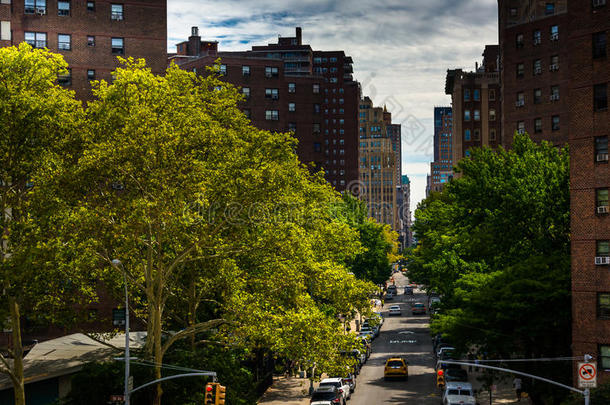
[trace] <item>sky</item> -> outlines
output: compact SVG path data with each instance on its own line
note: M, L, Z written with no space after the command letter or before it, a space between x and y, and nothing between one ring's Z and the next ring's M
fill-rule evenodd
M175 52L175 45L189 37L191 26L198 26L203 40L218 40L220 51L247 50L252 46L277 42L277 36L294 37L296 25L303 28L303 43L317 50L343 50L354 59L354 78L362 84L363 96L369 96L378 107L385 104L393 116L393 122L402 124L402 172L411 179L411 205L413 211L425 194L426 179L433 156L433 107L450 105L450 97L444 94L446 69L460 68L473 70L475 62L481 62L484 45L497 43L497 0L205 0L168 0L168 51Z

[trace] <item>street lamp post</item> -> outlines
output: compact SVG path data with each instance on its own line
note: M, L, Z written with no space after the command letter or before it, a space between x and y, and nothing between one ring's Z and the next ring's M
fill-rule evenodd
M128 295L127 278L125 270L123 265L121 261L117 259L113 259L112 263L115 267L120 266L122 270L124 278L125 304L125 366L124 389L124 401L125 405L130 405L129 379L130 373L130 366L129 333L129 320L128 299Z

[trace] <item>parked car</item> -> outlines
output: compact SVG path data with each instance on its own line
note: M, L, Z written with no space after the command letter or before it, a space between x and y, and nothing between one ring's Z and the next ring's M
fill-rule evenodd
M380 328L382 326L384 322L384 318L383 317L380 313L376 312L374 312L371 317L378 320Z
M370 357L371 349L372 349L370 339L364 336L358 336L357 339L359 340L361 347L361 351L362 351L366 354L366 358Z
M414 290L413 287L407 286L405 287L404 288L404 294L407 295L412 295L414 294Z
M325 387L320 387L314 390L314 392L310 401L310 405L346 405L346 402L344 398L342 393L334 386L323 386Z
M380 327L379 325L371 326L367 319L362 324L361 331L364 330L370 329L374 333L375 337L379 336L380 331Z
M424 304L422 303L414 303L412 306L411 311L412 309L412 315L425 315L426 313L426 308Z
M387 359L384 369L384 379L395 378L402 378L408 381L408 363L403 359L399 357L392 357Z
M387 292L391 292L395 297L397 294L397 287L395 285L391 285L387 287Z
M346 377L340 377L346 382L347 382L350 388L350 391L352 394L355 390L356 386L356 377L353 373L349 373Z
M442 399L442 404L445 405L475 405L476 401L474 395L473 389L471 384L466 382L447 382L444 389Z
M401 307L398 305L393 305L389 307L389 312L388 314L389 316L396 315L400 316L401 314Z
M394 294L392 292L388 291L389 292L386 292L385 298L386 302L388 300L392 300L394 298Z
M345 400L349 399L351 396L351 392L349 383L343 378L337 377L339 378L326 378L320 381L319 387L330 386L334 386L342 393Z

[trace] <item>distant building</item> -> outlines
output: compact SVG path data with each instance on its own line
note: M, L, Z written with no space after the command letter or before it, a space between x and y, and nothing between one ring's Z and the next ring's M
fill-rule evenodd
M388 224L397 232L400 228L397 202L396 165L396 159L395 144L387 129L387 123L391 121L391 117L382 107L374 107L372 101L368 96L360 101L359 112L359 127L360 181L364 189L360 197L366 201L369 212L369 216L375 218L378 222Z
M177 53L169 55L169 61L177 63L181 68L206 74L206 67L212 66L217 58L221 58L221 73L227 81L239 87L246 98L241 107L254 126L266 130L287 132L292 131L298 140L297 154L303 163L313 163L318 170L324 170L326 179L340 192L358 181L358 118L359 86L352 76L352 59L342 51L317 51L302 43L302 30L297 27L295 37L280 37L277 44L254 46L251 50L235 52L219 52L217 41L202 41L197 27L193 27L189 40L177 44Z
M430 177L430 191L442 191L444 186L453 176L452 166L453 161L452 150L452 133L453 119L451 107L434 107L434 160L431 164Z
M166 67L167 31L167 9L166 0L137 0L126 2L94 1L33 1L18 1L2 0L0 4L0 47L16 45L24 41L36 48L47 48L52 51L63 55L69 66L69 74L59 78L60 84L75 91L79 99L91 99L90 81L102 79L111 81L111 73L118 65L117 56L140 58L145 58L152 71L157 74L162 74Z
M401 226L399 234L401 238L402 247L405 248L413 246L412 220L412 216L410 200L410 178L406 175L401 175L401 185L399 186L398 197L399 217L401 222Z
M465 72L461 69L447 70L445 93L452 97L452 162L454 166L461 159L470 155L470 148L489 146L494 148L501 144L500 134L501 130L500 124L501 120L499 71L497 70L498 46L488 45L485 49L482 67L475 66L475 72Z

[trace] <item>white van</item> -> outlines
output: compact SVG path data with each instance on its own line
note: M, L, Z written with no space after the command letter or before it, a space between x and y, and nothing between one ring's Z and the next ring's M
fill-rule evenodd
M466 382L447 382L444 389L443 396L442 405L476 405L476 400L474 396L474 392L471 384Z

